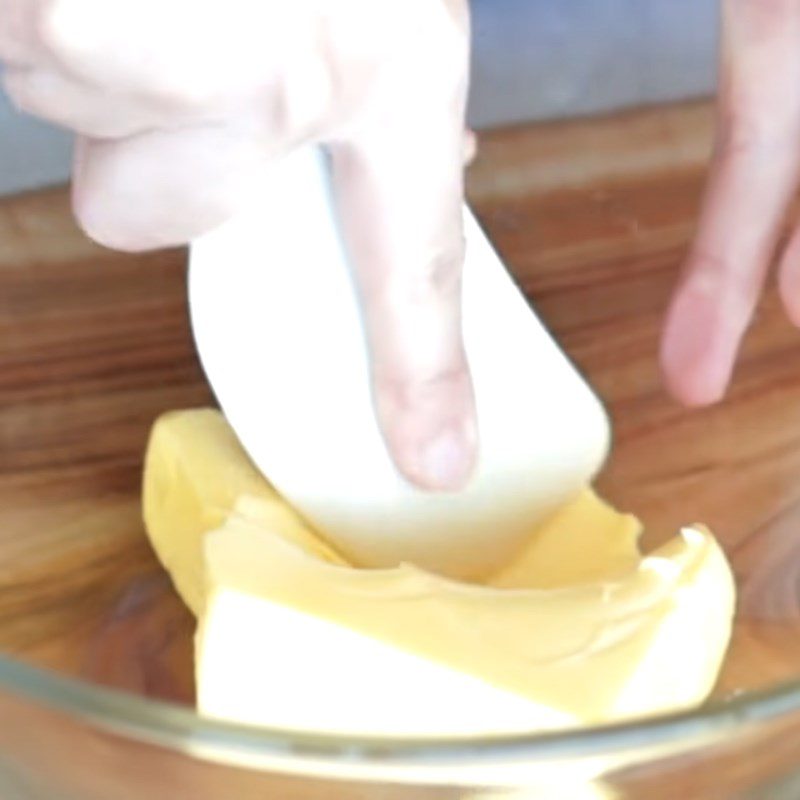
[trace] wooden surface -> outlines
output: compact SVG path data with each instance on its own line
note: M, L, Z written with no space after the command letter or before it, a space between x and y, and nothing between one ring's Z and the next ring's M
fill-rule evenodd
M796 635L800 555L800 334L785 322L773 291L768 292L749 336L729 400L713 410L689 413L674 405L663 393L656 368L657 335L665 303L693 226L709 138L709 111L704 105L688 105L604 119L502 131L486 136L470 177L470 194L494 241L541 314L608 404L615 426L615 449L599 486L614 501L646 519L649 544L673 533L681 523L700 520L710 524L727 547L740 583L741 605L735 645L719 690L724 693L800 674L800 637ZM177 251L135 256L110 253L86 242L70 221L66 192L59 189L3 201L0 205L0 648L35 662L149 694L190 700L190 619L172 595L145 542L139 518L139 471L148 428L159 411L211 402L191 346L184 299L184 253Z

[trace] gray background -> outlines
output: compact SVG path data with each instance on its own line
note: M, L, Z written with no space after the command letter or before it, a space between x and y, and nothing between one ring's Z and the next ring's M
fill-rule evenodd
M473 68L470 122L477 127L600 112L638 104L706 95L713 90L717 23L716 0L473 0ZM0 194L64 180L68 173L70 139L66 135L15 113L0 93Z

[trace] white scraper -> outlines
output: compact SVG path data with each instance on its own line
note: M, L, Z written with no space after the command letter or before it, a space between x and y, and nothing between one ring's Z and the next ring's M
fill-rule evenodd
M393 466L373 415L365 339L347 260L333 212L324 152L306 147L279 163L247 211L194 243L191 249L190 296L192 322L201 361L223 410L253 460L275 487L321 532L356 564L380 568L407 561L457 577L476 577L504 561L538 522L588 484L605 458L609 437L607 418L600 403L531 310L468 209L464 210L467 248L463 287L465 343L475 385L480 441L479 463L469 486L457 493L428 493L410 486Z

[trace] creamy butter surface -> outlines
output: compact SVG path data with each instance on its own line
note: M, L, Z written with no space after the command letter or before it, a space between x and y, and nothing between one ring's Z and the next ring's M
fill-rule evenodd
M519 554L479 584L446 579L408 564L381 570L359 570L321 540L282 500L251 465L221 415L209 409L168 414L155 425L148 451L144 486L145 520L154 546L180 592L199 618L196 652L198 707L209 715L266 725L346 733L463 734L540 729L599 722L689 707L702 702L714 685L730 636L735 590L727 561L710 533L701 527L689 528L659 550L642 558L636 544L641 529L634 517L619 514L588 490L532 531Z

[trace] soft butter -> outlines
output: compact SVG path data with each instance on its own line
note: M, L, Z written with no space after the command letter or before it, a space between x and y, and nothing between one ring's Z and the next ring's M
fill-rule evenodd
M256 472L218 411L200 410L168 414L155 425L148 451L145 478L145 517L153 545L199 619L196 652L198 708L208 715L265 725L353 733L469 734L540 729L606 721L694 706L711 692L728 644L734 607L734 585L728 563L709 531L690 527L665 546L642 559L636 544L641 528L633 517L619 514L588 491L533 530L518 555L478 585L447 579L408 564L381 570L357 570L316 535Z

